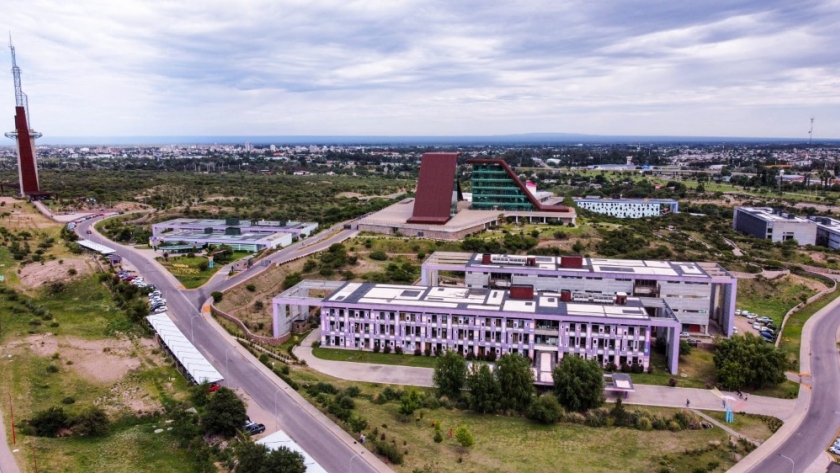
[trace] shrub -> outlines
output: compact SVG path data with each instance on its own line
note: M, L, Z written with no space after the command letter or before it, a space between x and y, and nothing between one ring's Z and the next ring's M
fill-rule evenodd
M346 396L353 398L358 397L361 392L360 388L358 386L352 385L351 385L344 390Z
M61 401L62 404L70 405L75 403L75 399L72 397L67 396L69 397L64 397Z
M395 348L395 354L401 355L403 353L403 349L401 346L397 345Z
M99 436L107 434L110 427L108 418L104 410L96 406L91 406L78 414L74 419L75 429L79 434L87 436Z
M442 433L440 429L436 429L434 435L433 439L435 443L440 443L443 441L443 437Z
M677 380L674 378L670 378L668 382L668 385L671 387L676 387L677 383Z
M370 252L369 256L371 259L379 261L385 261L389 258L388 257L386 253L380 250Z
M389 354L391 352L391 348L389 344L388 346L387 343L384 347L383 351L385 354Z
M562 415L562 409L556 397L552 394L545 394L532 402L528 410L527 415L528 418L544 424L552 424L557 422Z
M59 369L56 365L52 364L51 364L46 367L46 371L49 373L56 373L60 370Z
M680 425L677 421L673 420L672 420L667 423L667 429L671 431L676 432L681 430L681 426Z
M375 345L374 343L373 352L375 353L379 353L380 351L380 346L377 342Z
M351 415L350 419L349 419L348 423L351 429L355 432L360 432L368 427L368 423L366 419L356 415Z
M67 272L67 273L69 276L73 276L77 275L77 270L74 268L69 268Z
M652 421L648 417L641 416L636 420L635 427L636 429L644 431L649 431L653 429Z
M339 406L345 409L351 410L355 408L355 403L351 397L345 395L337 399L337 404L338 402Z
M246 289L250 292L255 292L256 288L257 287L253 284L248 284L247 286L246 284Z
M421 356L422 354L422 352L420 348L416 348L414 351L414 355L417 356Z
M213 298L213 303L217 303L221 302L224 296L225 295L221 292L219 291L215 291L211 293L211 297Z
M62 407L52 407L46 410L38 412L29 420L29 424L33 427L37 436L47 437L51 437L55 436L59 429L68 427L69 423L68 417Z
M399 449L396 445L384 441L376 442L376 451L378 454L383 456L393 463L398 465L403 463L404 459L403 453Z

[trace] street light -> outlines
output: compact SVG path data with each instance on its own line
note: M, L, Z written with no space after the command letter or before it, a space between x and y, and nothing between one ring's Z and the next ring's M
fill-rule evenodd
M792 465L791 472L792 473L794 472L795 465L794 461L790 458L780 453L777 454L777 455L790 461Z
M277 411L277 399L276 395L284 389L282 387L278 387L276 391L274 393L274 406L275 426L275 430L279 430L277 416L278 418Z

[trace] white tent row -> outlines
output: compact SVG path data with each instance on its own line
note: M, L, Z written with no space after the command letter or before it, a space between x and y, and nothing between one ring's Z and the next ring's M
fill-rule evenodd
M213 366L195 347L176 326L166 313L147 316L148 322L174 356L184 368L194 382L199 383L207 382L212 383L222 381L223 377Z
M254 442L265 446L270 450L274 450L280 447L285 447L292 451L300 453L304 458L304 462L307 473L327 473L327 471L319 464L301 447L295 442L283 430L278 431Z
M117 251L111 248L88 240L81 239L76 241L76 243L85 248L99 253L103 255L107 255L112 254Z

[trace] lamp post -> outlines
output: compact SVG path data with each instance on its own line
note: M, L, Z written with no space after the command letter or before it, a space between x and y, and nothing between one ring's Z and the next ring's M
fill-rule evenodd
M791 468L791 473L793 473L795 468L795 464L794 461L790 458L780 453L777 455L791 462L792 467Z
M276 395L284 389L282 387L278 387L276 391L274 393L274 406L275 426L275 430L279 430L277 415L277 399Z

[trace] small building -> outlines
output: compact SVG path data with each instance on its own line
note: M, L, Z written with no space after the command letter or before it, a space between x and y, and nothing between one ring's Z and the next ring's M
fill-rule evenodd
M737 231L751 235L757 238L770 240L775 243L794 239L801 245L816 244L818 223L813 220L788 213L781 210L767 207L734 207L733 228Z
M109 262L111 266L115 266L120 265L122 261L122 257L116 254L109 254L108 257Z
M625 199L621 198L605 199L595 196L589 196L581 198L574 198L575 203L579 208L602 214L608 215L619 218L632 218L655 217L673 213L675 214L679 212L677 201L672 199Z

